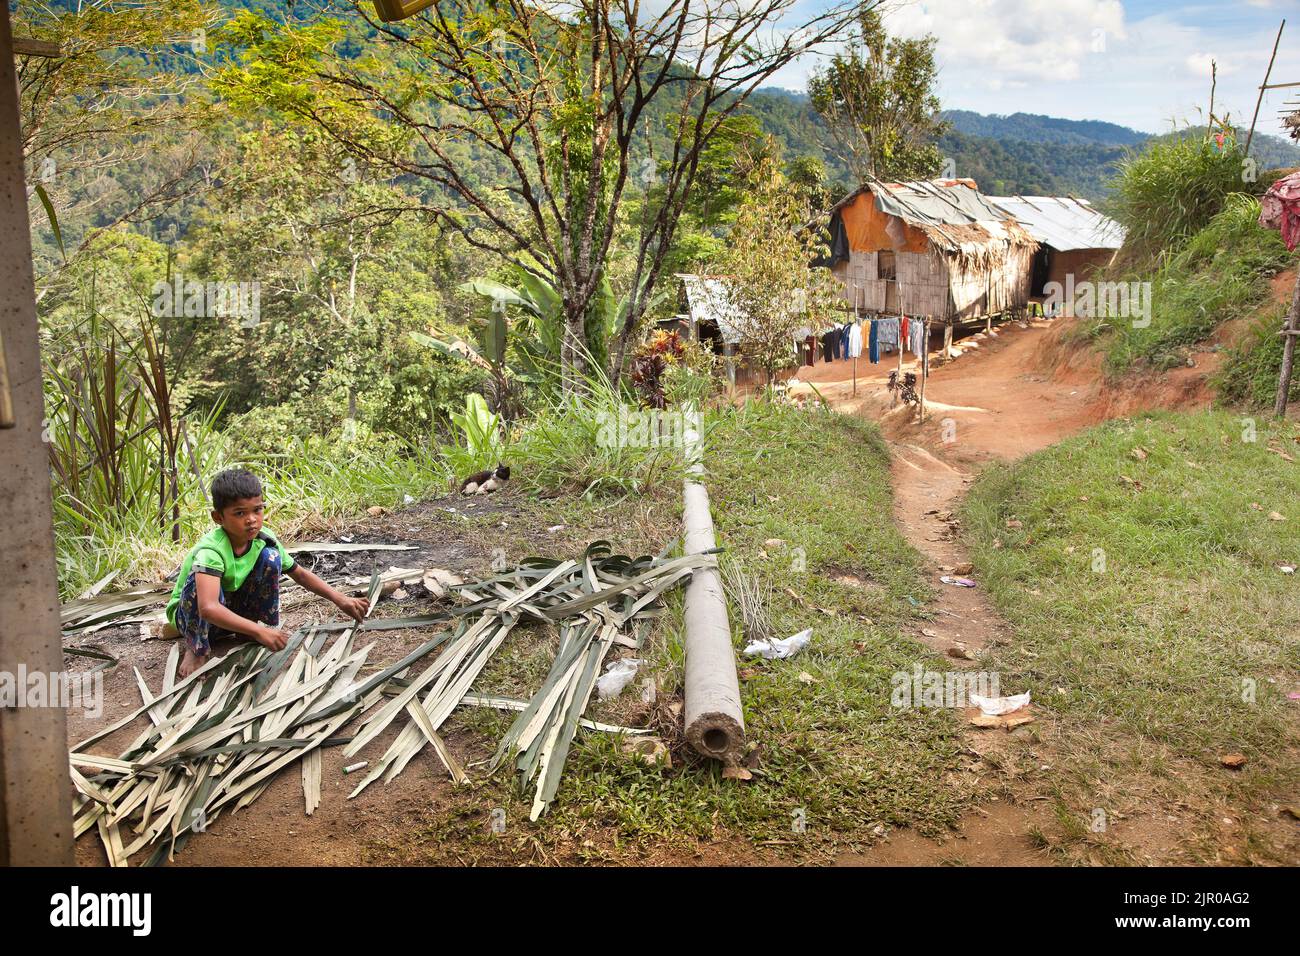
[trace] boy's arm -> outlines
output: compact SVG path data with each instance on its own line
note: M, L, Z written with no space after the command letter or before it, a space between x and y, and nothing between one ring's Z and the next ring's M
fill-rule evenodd
M363 620L369 609L369 602L364 598L352 598L343 594L300 564L296 564L287 573L289 577L306 589L331 601L345 614L359 622Z
M289 637L283 630L251 621L232 611L220 602L220 577L215 574L196 574L196 583L198 610L201 617L210 623L229 631L247 636L273 650L283 649Z

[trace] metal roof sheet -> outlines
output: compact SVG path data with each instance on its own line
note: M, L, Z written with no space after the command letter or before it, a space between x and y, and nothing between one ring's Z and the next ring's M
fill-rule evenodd
M709 321L716 323L724 342L731 344L739 342L741 338L741 330L738 326L745 320L740 311L731 301L730 292L723 279L689 274L678 274L677 278L683 282L686 290L690 315L694 322Z
M989 201L1019 221L1036 240L1061 252L1085 249L1118 249L1123 244L1124 230L1118 223L1100 213L1085 200L1061 197L1015 197L988 197Z

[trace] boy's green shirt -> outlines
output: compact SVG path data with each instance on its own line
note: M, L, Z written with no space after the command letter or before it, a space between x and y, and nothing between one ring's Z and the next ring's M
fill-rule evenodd
M251 543L243 555L236 556L229 538L223 528L217 526L203 536L189 552L183 563L165 613L169 623L175 626L175 611L179 604L183 590L191 572L215 574L221 576L221 589L227 593L238 590L246 580L263 549L269 544L277 548L281 556L281 572L286 573L295 566L295 562L275 536L264 528Z

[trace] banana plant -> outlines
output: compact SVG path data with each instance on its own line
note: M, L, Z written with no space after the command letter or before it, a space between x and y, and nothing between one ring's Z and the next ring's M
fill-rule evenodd
M461 431L466 452L476 465L489 467L503 460L503 424L501 416L490 411L484 398L477 393L469 393L466 398L466 409L464 413L452 412L450 416L453 422Z

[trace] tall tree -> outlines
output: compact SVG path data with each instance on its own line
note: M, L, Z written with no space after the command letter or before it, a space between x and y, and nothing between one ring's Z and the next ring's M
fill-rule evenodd
M15 34L58 44L60 56L16 56L20 99L22 147L29 174L33 234L38 234L53 209L60 246L51 260L37 254L38 301L64 264L90 245L94 230L151 220L177 202L207 187L215 168L214 151L198 130L206 118L200 80L208 50L208 33L218 18L218 8L201 0L153 0L145 4L116 0L89 0L71 7L39 0L18 0L14 18Z
M237 64L225 72L220 89L228 96L266 103L325 130L362 160L424 180L430 187L420 211L431 213L471 244L553 284L561 297L565 322L561 359L565 389L577 388L587 367L586 333L593 300L606 276L621 204L638 191L653 199L636 225L626 309L610 350L608 373L617 380L628 344L637 332L706 150L751 93L794 59L838 36L878 0L836 1L818 13L801 14L799 0L672 0L647 7L633 0L561 0L544 4L521 0L445 0L401 24L382 24L360 0L357 8L377 37L383 52L349 59L332 55L344 32L325 23L291 29L249 12L236 17L227 34L242 51Z
M778 371L796 364L795 339L805 328L816 332L845 318L845 304L842 287L827 269L809 266L812 261L827 254L820 230L807 227L816 212L809 204L805 191L778 172L776 161L768 159L755 170L752 187L738 208L723 254L711 264L710 271L721 280L706 294L719 295L724 301L714 303L715 308L729 313L739 334L742 351L753 364L764 370L769 385Z
M809 81L810 102L827 123L838 150L859 181L867 179L904 180L933 176L941 170L942 156L934 141L947 130L948 124L939 117L940 103L933 89L938 74L934 56L936 38L902 39L888 36L879 11L872 9L861 12L858 37L825 67L814 72Z

